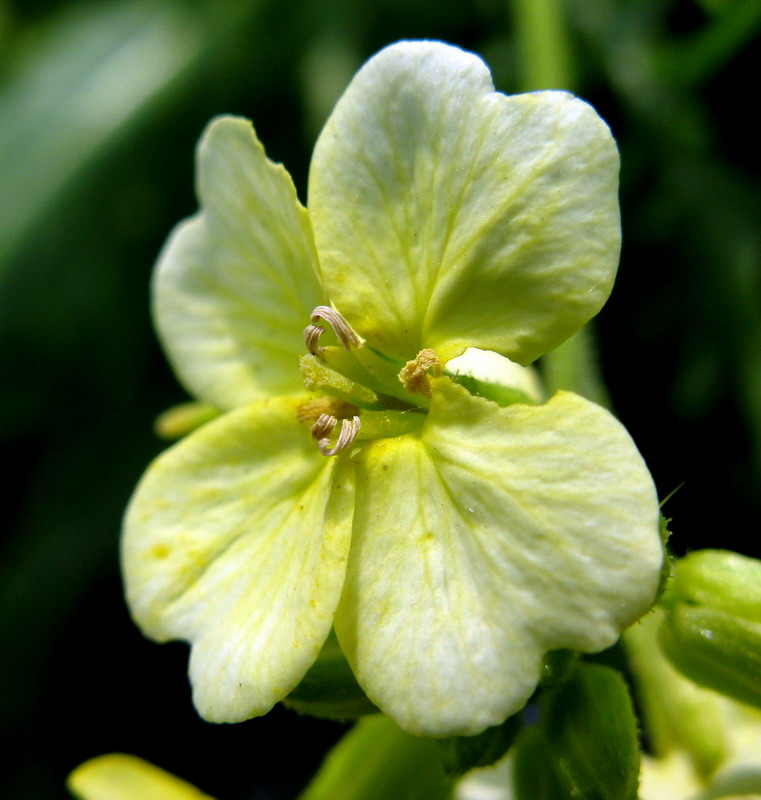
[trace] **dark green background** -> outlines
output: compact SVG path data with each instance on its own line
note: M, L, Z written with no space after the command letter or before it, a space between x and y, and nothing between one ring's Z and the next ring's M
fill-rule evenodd
M147 311L151 264L171 225L194 210L192 161L195 142L210 116L228 111L252 117L271 158L286 163L303 197L311 146L332 104L357 66L381 47L400 38L438 38L477 51L491 64L499 90L537 88L539 58L517 33L514 5L502 0L161 0L89 3L54 2L0 3L0 431L3 447L5 521L0 549L0 670L2 754L9 783L0 793L8 798L64 798L63 778L81 760L113 749L136 753L184 776L216 796L231 798L293 797L343 728L279 711L239 726L206 726L193 713L185 678L186 646L150 644L131 626L121 596L116 555L121 513L144 466L163 446L150 431L154 417L184 397L159 352ZM602 369L615 407L648 460L662 497L684 484L667 506L676 552L706 546L734 547L758 556L761 525L761 290L758 133L750 119L758 103L760 1L756 0L566 0L559 30L568 47L563 79L547 88L571 88L595 104L618 138L623 159L622 200L625 243L618 283L596 326Z

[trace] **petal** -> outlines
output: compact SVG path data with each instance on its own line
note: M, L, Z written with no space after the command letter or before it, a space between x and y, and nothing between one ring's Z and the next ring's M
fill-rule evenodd
M577 396L562 392L542 406L515 404L502 409L443 378L434 381L431 412L421 434L374 442L362 449L357 465L357 494L353 538L345 587L335 622L340 643L368 697L407 731L435 735L470 734L499 723L523 706L537 684L543 653L560 647L593 652L614 643L621 630L647 610L655 596L662 558L656 494L649 474L627 432L608 412Z
M492 351L487 351L469 347L462 355L450 360L446 365L445 373L466 387L471 393L487 397L504 406L509 402L499 402L499 389L503 390L503 395L513 391L518 398L522 394L528 401L541 402L546 396L535 368L522 366ZM490 396L489 391L495 396Z
M83 800L137 800L137 798L148 798L152 800L212 800L212 798L185 781L136 756L118 753L104 755L88 760L75 769L68 778L67 785L72 793Z
M434 348L443 360L460 354L467 345L497 351L524 365L569 337L600 309L609 293L618 263L620 230L617 196L618 154L608 128L589 105L563 92L540 92L509 97L494 92L488 69L476 56L436 42L403 42L387 48L363 66L337 105L316 145L309 185L309 203L325 284L337 306L369 343L392 356L408 359L423 347Z
M251 404L204 426L159 457L143 478L128 509L123 542L123 561L128 601L136 621L148 636L158 640L185 639L192 643L190 670L196 708L209 721L238 721L266 712L296 686L315 659L328 634L341 589L349 543L353 497L352 475L345 460L322 457L307 431L296 422L297 399L279 399Z
M314 307L323 301L309 216L299 203L291 179L283 167L268 161L249 121L240 118L222 118L214 120L204 133L197 154L198 190L202 211L176 228L159 258L154 283L154 312L159 333L176 373L192 395L226 410L266 396L303 392L296 358L303 352L303 330Z

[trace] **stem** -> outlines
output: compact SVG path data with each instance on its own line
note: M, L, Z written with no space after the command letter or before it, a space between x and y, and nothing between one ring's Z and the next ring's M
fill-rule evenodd
M523 92L545 89L561 89L572 90L575 83L575 72L572 54L566 26L563 0L509 0L520 57L520 87Z
M573 391L589 400L610 410L612 404L600 371L593 328L590 323L554 350L542 358L542 373L549 396L560 389Z

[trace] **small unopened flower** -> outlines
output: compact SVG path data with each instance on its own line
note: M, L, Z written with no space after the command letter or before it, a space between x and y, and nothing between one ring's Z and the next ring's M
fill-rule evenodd
M90 759L77 767L68 777L67 786L73 796L82 800L139 800L144 797L148 800L213 800L215 799L178 777L136 756L122 753L109 753Z
M495 92L486 66L474 55L434 42L403 42L385 49L365 64L341 98L317 141L309 177L308 210L301 205L286 170L268 160L248 120L224 117L211 122L198 149L199 213L176 228L160 257L155 280L155 313L160 335L178 375L193 396L227 412L157 458L138 488L126 518L123 552L128 601L137 622L152 639L191 641L190 674L198 712L211 721L237 721L264 713L298 686L333 627L358 681L373 702L409 732L442 735L477 733L520 709L536 687L544 652L561 647L593 652L607 646L652 604L662 561L656 494L649 473L628 434L607 411L568 392L539 403L521 368L558 345L596 315L611 290L619 254L618 153L607 128L590 106L561 91L508 96Z

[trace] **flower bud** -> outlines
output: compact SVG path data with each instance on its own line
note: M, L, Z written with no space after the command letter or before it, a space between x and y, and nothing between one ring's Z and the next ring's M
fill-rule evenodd
M664 651L678 669L693 681L747 704L761 706L761 562L731 552L706 550L693 553L678 563L675 580L672 584L666 617L660 632L660 641Z

